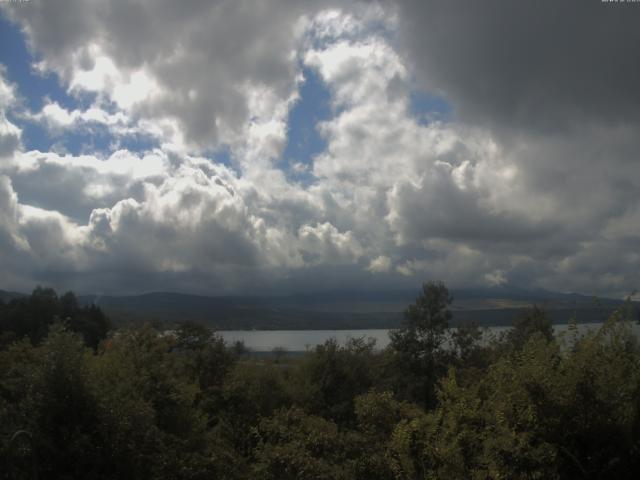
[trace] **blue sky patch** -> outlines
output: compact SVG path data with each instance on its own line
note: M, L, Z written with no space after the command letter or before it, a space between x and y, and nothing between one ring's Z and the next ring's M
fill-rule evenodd
M66 151L74 156L85 154L94 155L100 152L107 154L111 151L111 145L114 139L106 125L95 123L91 123L82 126L81 128L76 128L66 131L60 138L59 143L65 147Z
M50 71L47 75L41 75L32 69L32 65L40 59L33 56L26 43L26 39L19 27L0 14L0 62L5 68L5 76L8 82L16 85L22 107L34 114L39 112L48 101L56 102L63 108L71 110L89 106L96 97L92 94L84 94L77 97L69 95L61 85L59 77ZM105 149L110 143L100 126L92 126L79 132L65 134L61 136L52 135L45 126L28 119L16 112L7 112L10 121L22 129L22 143L27 150L49 151L56 145L73 154L83 153L88 148Z
M214 162L225 166L232 169L235 169L231 150L228 145L224 144L215 149L206 151L202 154L206 157L210 159Z
M328 142L319 134L317 127L319 122L327 120L332 116L330 92L316 71L305 67L303 71L304 81L300 87L300 97L289 113L288 122L288 141L283 153L283 161L289 166L290 174L294 179L306 174L294 171L292 167L299 163L310 167L313 162L313 157L325 150Z
M222 164L228 167L232 167L232 156L230 148L226 145L223 145L214 152L212 156L214 161L218 163Z
M118 148L120 149L124 149L135 152L144 152L152 150L159 147L160 143L159 139L149 134L143 134L139 133L139 134L125 136L119 139Z
M41 110L46 97L66 108L73 108L78 105L79 99L72 98L61 85L59 78L55 73L48 73L45 77L32 70L32 64L40 59L34 57L27 47L25 37L19 27L8 20L0 12L0 61L6 68L6 76L9 82L17 84L19 94L23 97L27 108L34 112ZM88 98L83 101L91 100Z
M444 97L426 92L415 90L410 95L410 110L412 114L417 120L419 124L426 125L435 121L450 121L452 116L452 110L451 106Z
M30 121L24 121L10 114L8 116L10 121L22 129L21 140L24 147L27 151L32 150L37 150L44 152L51 150L52 145L55 143L50 137L46 127L38 123Z
M17 94L21 100L22 107L32 113L38 113L49 100L70 111L77 109L84 110L91 106L97 95L86 91L69 96L56 73L51 72L43 76L33 70L32 65L38 61L27 47L25 36L18 26L0 14L0 62L5 68L6 79L17 86ZM17 112L6 112L10 121L22 129L22 142L26 150L48 151L53 149L58 151L62 150L73 155L102 153L107 155L122 147L135 152L147 151L159 145L158 140L150 135L136 134L118 138L112 134L106 125L90 122L58 132L48 130L46 126L29 119ZM100 106L109 113L116 113L117 107L111 102L106 102Z

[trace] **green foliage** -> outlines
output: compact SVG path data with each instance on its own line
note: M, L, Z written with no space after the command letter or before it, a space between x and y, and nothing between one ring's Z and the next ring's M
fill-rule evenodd
M348 478L341 466L345 453L342 438L335 424L319 417L308 415L298 408L279 410L273 417L263 419L256 430L257 444L255 451L254 478L268 480L311 480Z
M38 289L25 301L0 305L4 327L17 318L26 319L24 330L10 330L0 354L0 478L80 478L103 479L344 479L367 480L427 479L512 479L637 478L640 473L640 346L631 326L637 315L630 301L599 328L581 335L575 326L565 338L555 338L544 312L536 307L526 312L504 337L483 345L476 325L463 326L447 337L450 297L443 284L431 283L408 311L403 328L393 335L391 348L378 352L373 342L355 338L343 346L332 340L299 358L288 356L264 360L240 352L205 327L185 322L172 332L159 332L150 326L120 330L96 344L102 333L91 337L92 327L101 323L98 314L84 326L79 319L91 317L90 309L81 309L72 293L58 298L52 290Z
M437 378L443 371L442 358L442 347L452 314L448 308L453 300L446 286L441 282L428 282L423 285L421 294L417 297L416 302L407 308L403 324L400 329L391 333L389 365L390 376L395 376L392 386L396 392L404 398L431 407L435 404L435 390Z
M286 382L283 371L276 365L247 361L237 363L225 380L221 395L216 402L209 405L209 412L213 419L213 424L219 434L233 445L236 450L244 455L248 455L253 445L253 439L251 431L263 417L268 417L276 410L291 404Z
M376 367L374 351L375 341L361 338L355 338L349 340L345 346L340 346L335 339L330 339L322 345L318 345L315 350L306 356L301 363L294 380L298 402L312 413L337 422L351 424L355 422L354 405L354 400L357 395L367 392L374 384L376 372Z
M539 334L544 338L549 341L553 339L553 328L550 320L547 316L544 310L537 306L534 306L524 311L515 321L513 328L508 332L506 340L511 347L517 350L521 349L533 334Z
M423 412L417 405L396 400L391 392L378 392L372 391L359 396L355 400L355 410L360 430L371 436L381 439L386 439L390 436L397 424L403 420L409 420L420 417Z
M27 338L35 345L39 344L46 336L51 325L56 321L64 323L68 329L80 334L87 346L95 349L106 336L111 328L111 324L109 320L99 307L93 305L81 307L73 293L69 291L59 298L54 289L37 287L30 296L11 299L9 303L0 305L0 348L18 339Z
M87 363L87 352L81 340L67 331L59 324L54 324L44 342L37 348L30 347L25 343L16 344L1 354L0 364L1 372L0 388L2 396L1 420L5 442L8 435L18 430L28 431L41 468L39 473L46 478L62 477L77 478L85 474L98 476L103 460L99 447L99 433L96 429L97 415L95 398L89 386ZM6 443L4 450L10 457Z
M481 363L479 356L481 350L480 345L480 341L482 337L482 331L477 323L464 323L457 327L451 334L451 342L453 351L463 365L469 364L474 365Z
M211 395L215 395L221 388L225 377L237 360L237 354L226 346L221 336L215 334L211 329L192 322L182 322L175 333L175 340L172 346L172 350L179 355L182 359L186 375L198 384L201 392L201 397L205 399Z
M471 384L461 386L453 369L441 383L438 408L423 419L399 425L393 436L394 449L398 454L401 471L408 476L443 478L635 478L640 468L637 452L640 445L640 412L638 400L640 391L640 352L627 324L611 320L597 332L580 339L572 350L567 350L539 333L533 334L520 351L504 356L489 368L486 374Z
M401 329L393 334L392 341L395 349L399 351L412 350L413 354L420 356L429 356L440 348L449 325L452 315L448 308L453 299L445 285L441 282L428 282L423 285L421 294L416 299L415 303L409 306L405 312L405 319Z
M172 340L167 337L160 337L149 325L140 329L122 332L107 345L103 354L93 358L94 388L98 393L101 415L100 420L116 473L121 478L200 478L212 468L207 460L206 424L204 415L193 407L198 389L196 384L188 382L182 374L180 357L171 354Z
M149 327L120 332L95 355L84 347L82 340L55 323L47 337L38 348L24 342L15 344L0 354L0 420L2 427L2 454L13 475L27 474L32 466L18 465L7 440L15 431L26 430L33 440L38 472L42 478L141 478L191 479L216 477L237 478L235 470L242 464L233 449L206 429L205 415L194 405L199 386L184 378L181 358L171 353L172 339L162 337Z

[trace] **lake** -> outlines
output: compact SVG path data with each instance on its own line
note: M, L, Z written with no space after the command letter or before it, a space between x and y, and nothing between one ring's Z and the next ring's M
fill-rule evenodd
M331 338L335 338L340 344L344 344L349 338L372 338L376 340L377 347L381 349L386 347L389 343L389 329L360 329L356 330L275 330L271 331L261 330L230 330L217 332L229 343L243 341L246 347L255 352L269 352L278 347L283 348L291 352L304 351L313 348ZM498 326L485 328L483 339L489 339L493 335L498 335L511 327ZM583 332L597 328L602 324L596 323L578 324L578 331ZM556 335L565 331L570 327L566 324L554 325ZM634 324L634 330L636 334L640 334L640 325Z

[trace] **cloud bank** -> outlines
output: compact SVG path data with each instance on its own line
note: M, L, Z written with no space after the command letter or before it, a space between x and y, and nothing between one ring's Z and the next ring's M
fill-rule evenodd
M603 4L533 2L517 8L509 2L379 2L267 0L263 2L79 1L2 4L2 12L21 30L33 56L32 75L55 75L72 105L44 97L40 110L29 110L21 98L26 87L12 82L10 68L0 69L0 268L4 288L26 289L38 282L81 291L121 293L163 289L210 293L274 293L327 288L406 288L435 277L457 286L506 284L621 296L640 284L640 200L638 63L631 47L636 43L639 9ZM284 162L283 151L296 132L289 116L311 71L328 94L330 116L314 125L325 146L319 154ZM108 139L101 148L66 151L55 141L89 134L98 128ZM35 126L45 131L52 144L45 152L24 147ZM441 103L423 104L415 98L436 98ZM452 112L443 116L442 103Z

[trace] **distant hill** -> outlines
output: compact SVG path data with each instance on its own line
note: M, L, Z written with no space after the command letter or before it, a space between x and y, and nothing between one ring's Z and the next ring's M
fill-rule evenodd
M25 294L16 292L1 290L0 291L0 298L3 302L7 302L15 298L19 298L20 297L25 296Z
M79 297L82 303L97 303L115 322L122 323L149 321L167 323L188 320L204 323L218 329L328 329L395 328L400 325L404 308L415 300L418 291L387 291L381 292L340 290L315 293L268 297L240 296L213 297L165 292L158 292L132 296L106 296L88 295ZM475 320L483 326L510 325L515 317L526 307L536 304L545 307L554 323L566 323L574 316L582 323L603 321L621 304L621 300L599 299L579 294L567 294L540 290L532 291L516 288L498 287L483 289L453 290L453 324Z
M221 330L238 329L330 329L397 328L401 323L404 309L416 299L418 289L413 291L401 290L371 291L339 290L271 297L247 296L222 296L216 297L166 292L158 292L129 296L82 295L78 298L82 304L98 304L116 324L151 322L169 325L185 320L200 322ZM453 325L474 320L484 326L510 325L522 310L534 304L544 307L554 323L567 323L574 315L581 324L602 321L622 304L622 300L592 297L575 293L568 294L541 290L529 290L511 287L453 290ZM5 302L26 295L18 292L0 290L0 299Z
M325 301L320 302L298 297L244 297L240 296L212 297L171 293L151 293L137 296L81 296L80 301L86 303L96 303L116 322L125 322L154 321L166 323L188 320L204 323L219 329L310 329L371 328L384 328L398 323L401 319L400 310L393 309L377 312L372 309L368 311L362 306L351 305L342 309L335 310L335 304Z

